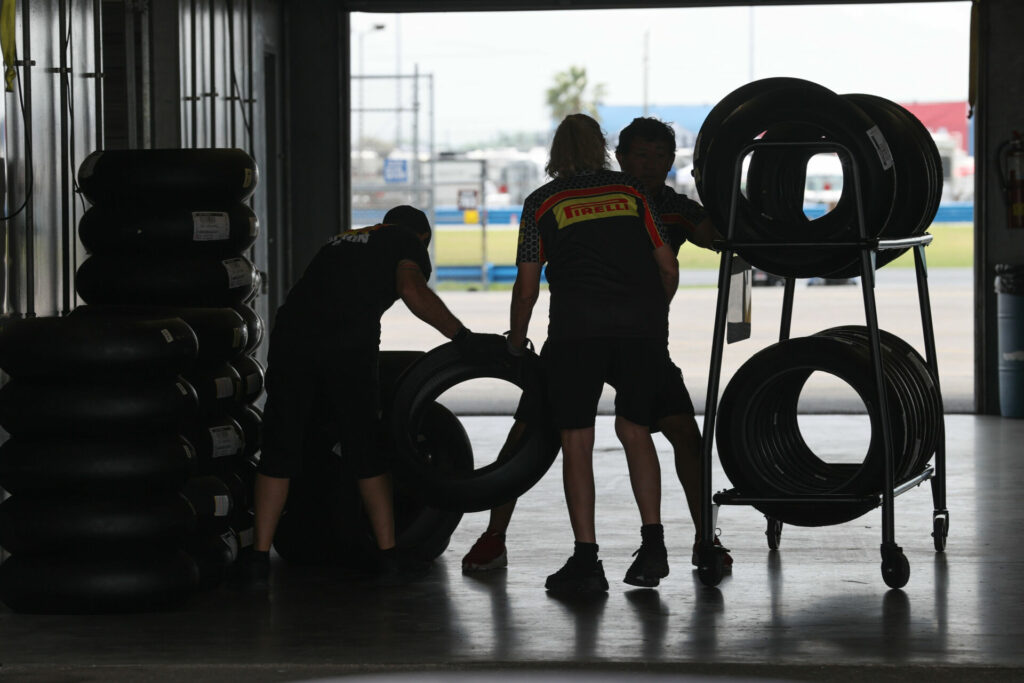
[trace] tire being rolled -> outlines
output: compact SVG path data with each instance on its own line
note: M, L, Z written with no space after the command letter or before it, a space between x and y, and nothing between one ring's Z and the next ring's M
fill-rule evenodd
M189 207L201 202L241 202L253 194L259 178L258 167L253 158L243 150L231 148L102 150L91 153L79 164L78 183L80 190L91 204L119 206L138 203Z
M551 466L560 449L559 435L550 422L545 398L546 392L539 357L531 352L517 358L507 353L505 337L491 334L473 358L466 357L453 342L444 344L430 351L405 372L396 389L391 411L391 427L398 459L403 469L420 482L415 493L423 502L436 508L464 512L483 511L517 498L531 488ZM524 401L527 427L524 435L506 458L468 472L444 471L436 468L417 445L419 426L429 405L446 390L462 382L477 378L496 378L512 383L537 400Z

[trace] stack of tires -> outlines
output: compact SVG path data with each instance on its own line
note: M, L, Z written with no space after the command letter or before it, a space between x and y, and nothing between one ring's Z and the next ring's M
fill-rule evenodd
M16 611L42 613L83 613L151 610L176 606L194 591L198 577L196 563L181 548L182 541L197 527L196 501L181 494L193 470L194 449L180 434L180 425L196 418L200 404L195 389L180 375L195 363L199 345L193 330L179 318L153 318L143 321L104 317L11 319L0 325L0 366L11 377L0 391L0 424L10 435L0 448L0 486L12 495L0 505L0 545L12 555L0 567L0 600Z
M259 442L260 416L254 405L263 390L263 370L254 354L263 337L263 324L251 305L259 286L256 271L246 254L258 235L258 221L246 202L257 184L258 172L254 159L239 149L166 149L95 152L84 160L79 171L79 186L92 205L79 222L79 237L89 254L77 271L76 290L86 305L75 310L71 317L118 316L137 321L170 316L180 317L193 329L199 342L196 360L183 375L198 395L197 415L178 426L195 451L195 468L181 490L196 510L195 530L184 539L184 547L199 566L201 588L219 585L238 553L252 538L251 479Z

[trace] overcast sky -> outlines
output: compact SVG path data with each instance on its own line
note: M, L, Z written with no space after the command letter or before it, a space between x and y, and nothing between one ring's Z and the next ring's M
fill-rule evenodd
M809 79L841 93L864 92L901 102L966 100L968 88L968 46L970 2L950 2L784 7L522 12L385 14L352 14L353 74L377 75L408 73L417 65L421 74L434 75L435 127L438 146L491 138L496 130L516 131L546 130L550 125L543 95L557 73L573 65L585 66L592 81L606 84L606 105L643 104L645 34L648 47L648 103L657 105L712 104L747 81L776 75ZM392 107L400 96L409 107L412 97L410 87L398 92L393 81L366 80L363 87L367 107ZM397 128L392 114L365 114L365 134L393 139ZM424 80L422 132L427 130L427 92Z

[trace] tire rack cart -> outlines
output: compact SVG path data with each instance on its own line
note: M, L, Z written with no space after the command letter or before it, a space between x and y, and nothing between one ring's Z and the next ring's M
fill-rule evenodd
M944 552L950 517L946 508L944 417L940 414L940 433L933 466L928 466L920 473L894 487L893 444L887 409L874 288L875 260L879 250L913 248L919 301L927 363L942 406L928 288L924 247L933 240L930 234L900 239L885 240L867 237L857 163L844 145L830 142L757 142L746 146L737 157L725 240L715 240L715 247L721 252L716 315L705 410L701 459L701 540L698 544L698 576L705 586L717 586L724 574L723 553L713 545L715 519L718 505L751 505L779 502L790 504L857 503L871 502L882 507L881 569L884 582L893 589L903 587L909 579L909 562L894 537L894 497L930 479L934 506L932 534L936 551ZM711 462L734 248L788 248L792 247L843 247L860 250L862 289L884 446L881 493L862 496L823 494L778 498L746 497L734 489L722 491L712 496ZM767 147L799 147L815 153L835 153L850 159L860 240L847 242L780 242L776 241L738 242L733 240L743 161L750 152ZM795 284L794 277L786 277L780 328L780 342L789 339ZM778 549L783 522L767 516L766 533L769 549Z

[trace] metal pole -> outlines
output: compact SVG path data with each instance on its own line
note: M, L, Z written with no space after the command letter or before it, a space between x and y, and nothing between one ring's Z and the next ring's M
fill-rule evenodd
M643 116L647 116L649 111L648 107L649 97L648 99L649 68L649 30L644 32L643 61Z
M413 148L413 182L418 185L420 179L419 156L419 75L418 64L414 65L413 92L413 114L414 118L412 150Z
M102 0L93 0L93 38L95 114L95 146L97 150L102 149L104 144L104 126L103 122L104 114L103 98L102 31Z
M140 31L140 65L142 124L142 147L148 149L152 147L152 134L153 126L151 84L149 21L148 4L140 3L137 8Z
M247 105L248 109L248 150L250 154L255 154L255 127L254 110L255 100L254 77L254 57L253 44L254 40L253 17L253 0L247 0L246 7L248 71ZM269 160L265 159L264 163L270 164Z
M125 52L127 125L128 143L130 149L138 148L138 97L136 64L135 17L132 0L125 0L124 11Z
M31 58L31 37L30 20L31 2L24 6L22 22L24 53L21 76L23 83L25 142L26 191L25 210L25 247L26 269L26 302L25 317L35 317L35 311L34 216L34 200L31 189L34 185L32 109L31 67L34 63Z
M209 5L209 49L207 53L209 61L209 90L207 94L209 101L209 120L208 147L217 147L216 102L217 93L215 38L216 10L216 0L210 0Z
M241 103L241 92L236 93L235 88L237 81L235 77L235 37L234 4L231 0L227 0L226 7L228 42L228 79L226 101L229 105L230 116L229 123L229 132L230 146L233 148L237 147L237 105Z
M58 4L59 46L59 66L57 73L59 81L60 131L60 146L61 168L60 176L61 196L61 218L62 306L61 315L67 315L71 309L71 289L70 284L72 267L70 246L72 237L70 216L71 186L69 171L70 162L67 77L68 67L66 38L68 29L67 5L66 0L61 0Z
M487 162L483 158L480 162L480 204L479 217L481 228L481 285L484 290L488 289L487 234L487 209L486 196Z
M197 0L190 0L190 49L191 57L190 72L192 89L191 98L191 148L198 148L198 124L199 118L198 105L199 101L198 84L198 51L197 42L198 38L197 23Z
M428 79L430 108L428 121L429 127L429 183L430 189L428 201L431 224L434 225L436 218L435 204L436 200L435 190L436 186L436 177L435 173L436 167L435 120L434 112L435 98L433 74L428 74ZM436 241L432 239L430 247L430 257L432 262L436 262ZM429 283L432 287L436 285L436 269L432 269L431 276ZM418 127L418 115L415 123Z
M395 148L400 150L401 144L402 100L401 58L401 14L396 14L395 21L395 39L396 51L395 55L396 93L396 119Z

